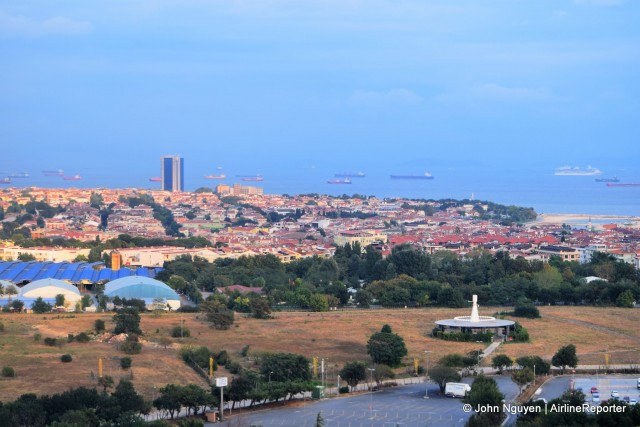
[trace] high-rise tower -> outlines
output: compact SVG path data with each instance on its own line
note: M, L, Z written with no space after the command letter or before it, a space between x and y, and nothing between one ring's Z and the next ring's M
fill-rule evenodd
M179 192L184 190L184 159L179 156L163 156L161 159L161 178L162 190L165 191Z

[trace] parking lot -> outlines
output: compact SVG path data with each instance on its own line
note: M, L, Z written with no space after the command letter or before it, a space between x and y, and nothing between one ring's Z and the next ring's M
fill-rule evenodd
M614 390L618 391L620 400L627 396L631 399L639 400L640 392L637 388L637 384L638 376L616 376L618 375L588 376L578 375L574 377L569 376L554 378L543 385L541 392L536 397L543 398L548 401L559 397L573 386L574 389L581 389L585 396L586 402L593 402L593 395L591 392L591 387L596 387L599 393L600 403L611 398L611 394Z
M294 427L314 426L319 412L325 421L325 427L425 427L436 427L443 426L451 427L464 426L470 414L463 412L461 400L440 396L436 384L429 384L429 399L425 399L425 384L415 384L407 386L390 388L379 392L342 397L337 399L326 399L318 401L306 402L300 406L256 411L240 415L235 415L224 422L206 426L245 427L253 424L268 427ZM508 399L515 398L518 387L507 377L496 377L499 387ZM465 382L471 383L472 378L466 378Z

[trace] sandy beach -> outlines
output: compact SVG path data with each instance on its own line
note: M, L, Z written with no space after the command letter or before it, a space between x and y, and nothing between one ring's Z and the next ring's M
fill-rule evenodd
M601 215L579 214L547 213L539 214L537 220L530 224L554 224L587 225L591 219L592 225L601 225L605 223L613 223L618 224L627 223L631 223L633 227L640 227L640 216Z

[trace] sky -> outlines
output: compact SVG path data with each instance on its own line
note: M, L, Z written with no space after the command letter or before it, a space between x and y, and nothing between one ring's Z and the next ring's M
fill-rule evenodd
M640 155L638 139L640 128L640 2L636 0L169 0L56 1L0 0L0 171L31 171L62 168L70 173L133 174L157 177L161 155L176 154L184 156L188 176L214 173L216 165L246 173L318 166L340 171L380 170L417 172L439 167L509 168L523 171L567 165L603 167L614 165L637 166Z

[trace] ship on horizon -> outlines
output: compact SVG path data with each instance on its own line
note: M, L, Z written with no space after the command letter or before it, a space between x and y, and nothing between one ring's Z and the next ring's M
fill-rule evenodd
M358 172L356 173L336 173L335 172L334 177L341 178L362 178L366 177L366 174L362 172Z
M352 184L352 182L350 179L346 178L345 179L327 180L327 183L330 184Z
M640 183L607 183L607 187L640 187Z
M428 172L423 173L425 174L417 174L395 175L390 175L391 180L392 179L415 180L434 179L433 175Z
M16 172L8 175L8 178L29 178L30 176L28 172Z
M264 177L262 175L258 174L256 175L236 175L236 176L241 178L242 181L249 182L257 182L264 181Z
M149 181L152 182L161 182L161 177L153 177L149 178Z
M225 174L221 174L219 175L205 175L204 178L207 179L225 179L227 176Z
M598 182L614 183L618 183L620 181L618 177L615 176L611 178L596 178L595 181Z
M59 170L51 170L47 171L47 170L41 172L46 176L61 176L61 178L64 174L64 171L61 169L57 169Z
M12 181L11 180L9 177L5 177L1 179L0 180L0 184L11 184Z
M63 176L63 180L73 181L77 181L82 179L83 178L79 175L75 175L71 176Z
M555 169L554 175L559 176L591 176L600 175L603 173L599 169L589 166L585 169L581 169L580 167L563 166Z

